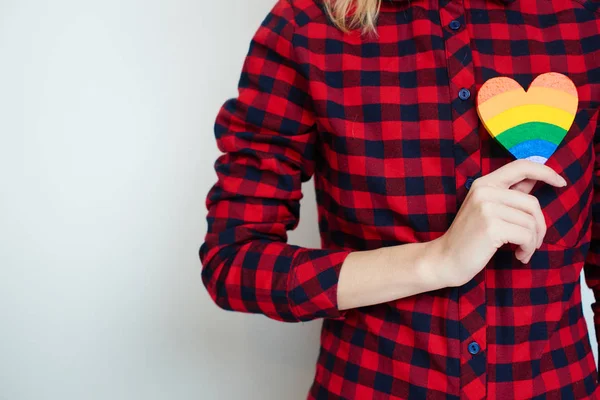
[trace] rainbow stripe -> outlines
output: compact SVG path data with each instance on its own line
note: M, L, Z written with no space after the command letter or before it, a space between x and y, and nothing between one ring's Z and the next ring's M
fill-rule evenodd
M578 105L577 89L571 80L564 75L553 73L549 73L540 76L534 81L527 92L515 81L507 77L494 78L486 82L478 94L478 112L481 120L491 136L495 138L517 158L543 163L552 155L570 128L574 120Z

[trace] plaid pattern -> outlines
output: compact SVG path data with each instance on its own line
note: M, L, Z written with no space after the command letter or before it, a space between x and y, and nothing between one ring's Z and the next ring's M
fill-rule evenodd
M597 397L597 371L582 310L579 276L583 268L589 287L600 293L600 164L600 130L596 130L600 100L600 2L596 0L544 0L384 1L378 25L379 37L362 37L356 32L345 35L332 26L316 0L279 0L261 25L251 43L239 84L239 96L226 102L216 118L215 135L221 154L214 166L219 178L206 197L208 231L200 250L203 281L214 301L224 309L262 314L275 319L292 322L323 318L321 346L309 399L467 399L492 398L578 399ZM340 267L349 252L435 239L447 230L474 180L513 160L484 130L475 112L474 95L488 78L509 75L526 88L537 75L550 71L566 74L577 84L581 103L572 128L547 163L570 183L563 189L540 184L534 188L549 228L543 244L527 266L516 260L512 244L501 248L482 272L464 286L439 290L384 304L342 312L337 309L336 294ZM288 244L286 232L297 227L302 183L314 176L322 249L310 249ZM594 304L596 322L600 324L600 306Z

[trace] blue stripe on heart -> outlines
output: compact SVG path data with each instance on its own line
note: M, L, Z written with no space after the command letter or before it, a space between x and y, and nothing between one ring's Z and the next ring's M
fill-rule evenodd
M532 139L518 144L510 148L509 151L518 159L525 159L529 158L533 156L539 156L547 159L553 154L557 147L557 145L551 142L541 139Z

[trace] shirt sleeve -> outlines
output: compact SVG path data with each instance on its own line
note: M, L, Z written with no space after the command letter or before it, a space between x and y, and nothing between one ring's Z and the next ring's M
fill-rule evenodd
M211 297L219 307L233 311L260 313L277 320L292 322L323 318L343 318L344 313L337 308L337 285L342 263L351 251L339 249L313 249L287 244L287 231L295 229L299 220L301 184L309 180L315 171L315 120L308 92L308 82L294 59L294 11L288 0L279 0L266 17L252 39L238 85L238 96L225 102L217 115L214 134L221 153L214 165L218 180L207 193L207 233L199 251L202 268L202 279Z
M593 141L595 156L595 160L593 182L593 190L591 230L591 236L590 245L584 265L584 275L587 286L593 291L595 302L593 302L591 307L593 312L594 324L596 336L596 346L600 341L600 122L598 124Z

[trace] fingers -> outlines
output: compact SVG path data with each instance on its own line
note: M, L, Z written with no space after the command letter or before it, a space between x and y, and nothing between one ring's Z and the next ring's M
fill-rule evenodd
M470 219L478 228L474 231L476 236L482 232L489 242L498 249L504 244L509 243L517 245L516 257L523 263L528 263L536 249L540 247L547 230L544 216L537 198L529 194L538 181L557 187L563 187L568 184L562 177L551 168L545 165L525 160L517 160L505 165L491 173L475 180L465 199L465 209L469 209L468 215L473 216L473 212L481 218ZM460 209L457 218L463 215Z
M517 259L524 264L528 263L535 250L535 236L532 231L520 225L510 223L503 220L499 220L491 226L493 226L490 232L492 236L498 243L500 245L507 243L511 243L519 246L519 250L515 254Z
M489 201L515 209L524 212L528 216L534 219L536 227L536 235L537 237L536 248L539 248L545 236L547 229L544 216L541 209L538 199L534 196L513 190L502 189L491 187L478 189L482 192L481 196Z
M539 233L539 227L537 222L533 216L521 210L507 206L503 204L498 204L493 206L493 211L496 215L498 219L513 225L519 226L527 230L530 240L526 241L526 243L514 243L520 245L520 252L523 257L521 259L518 254L518 258L523 260L527 263L535 251L541 245L541 237Z
M544 217L538 200L534 196L510 189L479 185L470 191L465 202L471 203L476 209L484 224L486 231L493 236L489 237L497 248L506 243L512 243L519 246L515 254L521 262L528 263L534 253L541 245L547 229Z
M529 194L535 185L537 181L530 179L526 179L510 187L510 189L511 189L524 193Z
M526 160L516 160L501 167L489 174L475 180L473 187L484 185L505 188L507 189L525 180L542 181L553 186L558 187L566 186L567 182L557 173L551 168L545 165Z

